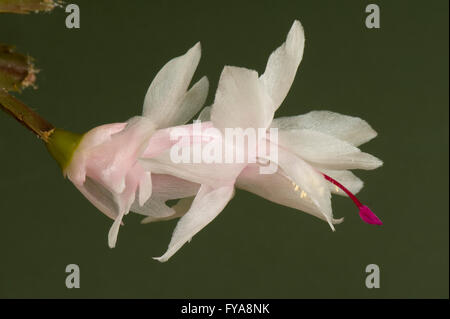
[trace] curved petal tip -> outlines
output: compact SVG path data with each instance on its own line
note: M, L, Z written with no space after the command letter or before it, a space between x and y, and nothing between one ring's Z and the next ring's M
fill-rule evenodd
M169 258L164 258L164 256L160 256L162 257L152 257L153 259L158 261L162 263L167 261L168 259Z

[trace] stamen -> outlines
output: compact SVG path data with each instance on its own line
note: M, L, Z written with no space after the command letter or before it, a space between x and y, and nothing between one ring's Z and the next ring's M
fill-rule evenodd
M382 225L383 224L381 220L370 210L370 208L362 204L356 197L353 193L352 193L345 187L337 181L332 178L326 174L322 173L325 179L333 184L338 187L346 193L359 209L359 214L362 220L370 224Z
M296 192L300 190L299 188L299 184L298 186L293 180L292 183L293 187L294 185L294 191L296 191ZM305 191L301 190L300 197L300 198L304 198L307 197L307 193Z

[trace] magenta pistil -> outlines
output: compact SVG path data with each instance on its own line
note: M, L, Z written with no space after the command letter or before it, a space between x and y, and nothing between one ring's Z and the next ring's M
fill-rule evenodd
M381 225L383 224L381 220L370 210L370 208L362 204L353 193L352 193L345 187L337 181L332 178L326 174L322 173L325 179L335 185L347 194L357 207L358 207L360 216L363 221L369 224Z

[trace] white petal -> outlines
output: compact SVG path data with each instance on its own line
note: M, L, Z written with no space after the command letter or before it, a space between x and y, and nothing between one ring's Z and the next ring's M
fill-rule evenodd
M167 174L195 183L208 185L212 186L232 184L240 172L245 167L246 163L240 164L210 163L174 163L171 158L170 151L166 151L153 158L143 158L139 159L139 163L147 170L151 171L158 174Z
M355 146L358 146L367 142L377 136L377 134L367 122L357 117L348 116L328 111L313 111L303 115L284 117L274 119L271 126L286 130L295 129L308 129L324 133L345 141Z
M301 197L301 190L299 189L295 190L295 187L287 177L279 171L273 174L260 174L258 164L249 164L242 172L239 176L236 183L236 187L253 193L275 203L296 209L302 211L326 221L327 221L324 215L312 201L309 196ZM337 220L333 218L331 223L335 224L339 223L343 220Z
M320 171L325 174L331 177L343 185L351 192L354 194L356 194L362 189L364 184L363 181L356 176L351 172L347 170L335 170L321 169ZM328 182L329 190L334 194L343 196L347 196L346 193L338 188L332 183Z
M265 87L273 102L272 108L273 112L279 107L285 98L293 82L299 65L302 59L305 39L303 28L299 21L296 20L288 33L286 41L270 55L264 74L259 78Z
M199 185L170 175L156 174L152 174L152 179L153 189L151 198L141 207L138 202L135 201L131 207L131 211L150 217L151 220L165 218L174 215L175 213L174 209L166 205L166 201L176 199L193 196L198 193Z
M369 170L374 169L382 165L382 161L375 157L367 153L362 152L354 146L341 140L320 132L306 129L300 129L296 130L280 130L278 133L278 144L290 150L305 160L312 163L316 166L323 168L336 170L349 169L362 169Z
M216 128L220 129L223 133L225 128L240 128L244 129L249 128L266 128L272 120L273 114L271 107L272 102L258 78L258 72L244 68L226 66L222 71L211 112L211 120Z
M114 248L116 244L119 230L122 219L124 215L124 214L122 211L114 221L109 231L108 236L108 244L110 248Z
M155 259L161 262L165 262L188 241L197 233L215 218L224 208L233 195L234 189L232 186L222 187L216 189L202 185L189 210L180 220L177 225L172 236L169 246L165 254L160 257Z
M318 171L300 158L292 153L281 148L279 148L278 164L287 176L292 179L292 180L306 196L310 198L320 211L328 222L331 228L334 230L332 223L333 218L331 204L331 195L325 179Z
M153 194L159 198L168 200L172 199L176 199L193 196L197 194L199 189L200 185L176 177L171 175L157 174L152 174Z
M137 159L146 147L152 134L155 130L155 126L149 119L142 117L133 117L128 122L125 128L121 131L112 135L110 139L90 149L86 160L87 168L87 174L92 178L102 182L100 183L106 186L114 192L118 194L122 193L125 188L125 180L127 175L136 163Z
M172 207L175 211L177 216L184 216L190 208L195 198L195 196L191 196L191 197L182 198L173 206Z
M110 191L89 177L86 177L84 184L80 185L74 184L81 193L99 210L110 218L114 219L118 216L120 208L119 202L120 198Z
M141 178L139 185L139 206L143 206L147 200L151 197L152 191L152 186L151 173L149 172L145 172L143 176Z
M189 209L194 199L193 195L192 197L183 198L178 201L178 203L171 207L170 208L170 209L172 213L165 216L157 215L153 214L143 219L141 222L143 224L160 221L165 221L177 218L185 215L186 213Z
M203 106L206 100L208 93L209 86L209 82L206 76L203 76L199 81L195 83L192 87L185 95L180 105L179 109L170 122L170 126L175 126L184 124L190 121L194 116Z
M141 207L133 203L131 210L136 213L147 216L157 219L164 218L174 215L175 211L170 207L166 203L166 199L154 198L153 197L149 200Z
M86 163L87 165L89 151L96 146L101 144L109 140L113 134L120 132L126 125L126 123L114 123L100 126L92 129L83 136L81 141L74 153L70 164L63 173L75 184L81 185L80 184L84 183L86 175Z
M202 106L206 97L208 88L208 82L206 78L202 78L187 94L187 89L199 62L201 54L201 47L199 42L184 55L170 60L158 73L152 82L145 97L143 109L143 116L150 118L159 128L162 128L182 124L194 116Z
M128 214L130 210L131 204L135 201L136 197L136 191L138 187L140 178L143 171L139 166L134 166L134 169L130 171L126 178L126 188L122 194L118 194L119 200L118 205L119 213L109 231L108 236L108 244L111 249L115 247L120 226L122 222L123 216Z
M203 108L198 117L198 120L202 122L206 122L211 120L211 107L209 106Z

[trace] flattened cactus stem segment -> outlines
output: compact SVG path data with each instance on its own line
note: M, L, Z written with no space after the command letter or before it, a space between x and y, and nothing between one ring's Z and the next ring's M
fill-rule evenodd
M35 134L44 141L49 152L59 165L63 171L65 170L70 163L74 153L81 140L83 135L56 128L33 110L10 94L4 89L0 89L0 108L15 118L20 123Z
M27 14L31 12L37 12L41 11L48 12L52 10L56 7L61 5L62 1L58 0L19 0L21 1L15 0L0 0L0 13L10 13L23 14Z
M7 113L11 115L20 123L35 134L45 142L47 142L48 138L52 133L55 128L54 126L22 102L11 95L4 89L0 89L0 108Z

